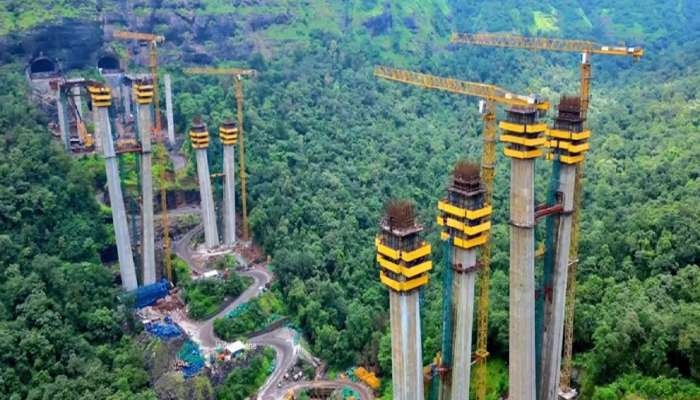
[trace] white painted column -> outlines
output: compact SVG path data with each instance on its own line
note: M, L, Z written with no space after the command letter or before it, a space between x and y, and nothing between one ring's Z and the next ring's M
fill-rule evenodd
M415 290L409 293L390 292L390 318L392 337L392 364L393 400L422 400L424 396L423 390L422 359L422 348L419 299L419 292Z
M74 86L72 89L73 100L80 118L84 120L84 114L82 102L81 92L81 88L78 86Z
M124 110L124 114L123 116L125 120L132 116L131 103L131 91L129 86L125 85L120 85L120 91L123 93L122 98Z
M166 108L167 130L168 138L170 145L174 145L175 143L174 120L173 116L172 93L172 89L171 78L170 74L165 74L164 77Z

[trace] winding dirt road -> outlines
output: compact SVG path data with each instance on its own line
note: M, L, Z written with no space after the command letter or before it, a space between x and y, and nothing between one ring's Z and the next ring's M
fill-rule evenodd
M216 347L217 339L213 330L213 323L215 319L222 318L226 316L233 309L242 304L246 303L258 295L270 279L269 273L262 269L253 269L239 274L243 276L248 276L254 279L253 284L246 289L236 300L232 302L217 314L203 322L200 326L200 339L202 346L212 348Z
M279 383L283 382L285 373L294 365L299 357L299 351L300 347L296 344L294 338L297 333L287 328L281 328L251 339L251 343L272 347L275 351L276 355L275 364L275 369L266 382L258 391L258 399L267 400L274 400L282 398L289 388L278 388Z
M188 323L195 327L196 336L194 339L198 342L200 346L206 349L214 349L219 342L216 337L213 330L213 324L216 319L225 317L229 312L242 304L246 303L261 293L263 289L272 279L272 275L265 267L257 267L239 273L239 275L251 277L253 282L241 295L216 314L205 321L195 321L189 320ZM185 234L175 242L175 254L186 262L190 268L200 274L206 271L206 260L194 256L195 252L190 245L194 237L203 230L202 225L198 225Z
M334 388L339 389L345 386L349 386L359 393L363 400L370 400L374 398L371 390L365 386L351 381L329 381L321 380L285 383L284 376L289 369L296 364L298 359L302 356L303 350L295 339L297 333L289 328L283 327L252 338L249 342L256 345L272 347L276 352L275 369L263 386L258 391L258 399L265 400L281 400L290 389L296 391L306 388ZM204 350L212 350L224 342L216 337L213 330L214 319L221 318L236 307L249 301L262 293L263 289L273 278L271 272L264 266L256 266L238 274L253 278L253 283L236 299L214 316L204 321L195 321L188 319L180 322L183 327ZM200 274L207 271L205 258L198 256L191 246L194 237L203 230L202 226L198 225L180 237L174 244L175 254L186 262L192 270ZM246 264L239 255L235 255L241 264Z

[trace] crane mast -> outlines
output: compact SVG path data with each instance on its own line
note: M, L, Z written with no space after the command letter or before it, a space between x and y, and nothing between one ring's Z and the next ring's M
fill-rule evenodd
M482 269L479 278L479 288L477 308L477 338L475 356L476 354L476 385L475 390L477 398L486 399L487 368L486 363L489 353L487 349L488 341L488 320L489 302L491 250L489 233L486 243L481 247L480 260ZM486 190L484 194L484 202L486 206L492 206L493 189L495 174L496 148L496 103L492 100L486 101L482 118L484 122L483 135L484 144L482 152L481 171L481 178Z
M550 106L548 101L536 95L527 96L516 94L494 85L464 81L382 66L374 68L374 75L381 78L412 85L427 89L434 89L462 95L475 97L483 99L485 103L481 115L484 125L482 134L484 143L482 152L481 169L481 179L485 188L484 199L485 207L492 207L492 200L496 158L496 105L500 104L508 106L533 107L542 112L546 112ZM481 248L480 259L481 269L479 279L479 287L477 305L477 334L475 355L476 359L476 393L478 399L486 399L487 370L486 363L489 353L487 349L491 248L489 243L490 235L486 232L486 241ZM440 366L443 371L451 366Z

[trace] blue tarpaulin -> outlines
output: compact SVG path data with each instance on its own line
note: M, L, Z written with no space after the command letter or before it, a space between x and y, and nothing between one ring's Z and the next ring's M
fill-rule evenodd
M164 322L153 323L149 323L145 325L145 330L149 333L159 338L164 340L168 340L179 336L183 333L178 326L168 317L166 317Z
M135 296L135 307L142 308L154 304L158 300L164 297L168 294L169 284L166 279L162 279L161 281L148 285L143 286L137 289L133 292Z

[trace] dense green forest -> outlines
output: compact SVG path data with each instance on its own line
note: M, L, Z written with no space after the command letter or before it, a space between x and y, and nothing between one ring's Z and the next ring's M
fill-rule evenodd
M240 276L234 272L235 259L221 258L214 263L216 268L227 274L223 279L204 279L192 280L190 268L183 260L178 258L174 263L175 275L177 279L177 286L183 289L183 297L188 309L188 315L194 320L204 320L216 314L224 304L225 299L236 299L252 282L251 278Z
M244 63L259 70L261 75L248 85L246 125L250 163L251 219L255 238L270 253L293 317L309 338L316 353L339 367L355 364L378 365L385 376L390 373L385 290L377 281L372 242L384 202L393 197L409 198L416 202L439 261L441 257L433 223L434 207L443 190L452 163L459 158L479 159L481 124L473 101L377 81L370 70L379 63L496 84L524 93L539 92L556 102L560 95L578 90L577 56L488 49L446 49L443 40L430 41L431 36L447 35L451 29L435 27L413 44L403 42L404 28L393 26L381 35L311 30L308 40L270 58L255 55ZM610 2L570 13L563 7L552 13L558 29L534 29L520 12L485 1L483 5L452 9L456 28L468 30L508 30L568 37L586 37L617 43L621 40L645 46L648 55L636 65L627 60L594 59L594 86L590 124L594 133L587 169L576 319L576 364L585 397L606 398L634 393L644 397L694 398L698 396L699 284L698 253L698 154L691 138L698 128L697 109L698 30L684 24L670 25L655 12L697 22L699 7L684 1L675 8L655 3L652 11L639 12ZM502 157L497 172L494 269L492 297L491 353L504 359L507 355L508 163ZM185 128L191 116L202 113L215 128L234 99L224 80L185 77L176 83L180 125ZM438 350L441 296L438 267L429 288L424 293L424 355L426 363ZM538 162L538 199L544 201L550 165ZM583 11L594 24L570 23ZM451 26L436 10L435 21ZM212 148L213 160L221 159L216 146Z
M264 328L279 319L285 313L285 309L279 298L272 292L267 292L247 303L236 308L225 318L221 318L214 321L214 331L218 337L230 342L249 334Z
M255 394L259 387L263 385L269 374L274 368L274 351L268 348L254 355L253 355L247 366L243 368L236 369L227 377L225 382L217 389L217 399L224 400L244 400Z
M395 197L414 200L433 246L436 268L423 295L424 361L431 359L440 346L441 250L434 222L436 200L443 194L451 164L461 158L479 160L481 123L475 101L375 80L371 67L382 64L495 84L522 93L539 93L556 103L559 96L578 90L578 55L449 46L450 31L501 31L642 45L647 52L640 62L594 56L594 81L589 122L594 135L587 158L575 330L576 380L585 398L698 399L700 393L700 145L694 139L699 128L700 3L690 0L660 2L651 0L483 1L264 1L254 4L206 0L188 9L178 0L163 0L158 10L142 1L132 4L140 28L162 33L168 40L161 52L174 76L177 132L186 132L193 115L202 114L213 132L235 102L229 80L186 76L180 70L182 46L202 48L211 55L206 63L254 67L260 75L246 83L246 135L252 231L256 241L270 254L287 310L319 356L338 369L357 364L378 368L384 378L390 375L387 290L379 285L372 244L384 203ZM99 208L88 200L90 178L50 147L38 113L27 113L19 75L6 72L15 86L2 86L7 100L0 117L5 152L0 221L3 261L2 283L20 279L17 270L37 271L35 275L21 273L21 281L38 285L52 303L46 307L73 330L88 336L86 310L106 310L113 324L112 336L85 337L84 358L108 365L105 375L139 370L137 357L104 359L102 353L133 355L128 339L120 341L122 318L115 310L114 293L94 254L111 241L110 230L99 224ZM494 247L489 350L495 359L508 359L508 161L501 156L497 168L493 238ZM0 21L15 20L2 26L13 35L58 16L92 18L97 13L88 1L68 12L62 6L12 1L0 7ZM87 267L110 296L100 295L71 313L67 287L48 290L57 282L39 273L48 269L35 260L53 260L65 274ZM10 342L3 357L16 352L19 329L40 330L18 307L34 291L16 283L3 292L2 318L17 343ZM177 11L209 22L185 35L165 17ZM16 382L3 393L44 387L15 377L14 360L2 361L4 382ZM78 383L86 371L30 371L19 376L50 384L55 376L64 375ZM544 201L550 165L538 160L538 200ZM221 150L217 143L209 147L213 173L221 170ZM284 22L250 26L258 15L285 15ZM49 195L21 192L26 181L36 181ZM57 163L40 174L35 163L20 169L32 159ZM53 362L67 369L60 349L54 346ZM144 388L138 385L107 390L140 392ZM17 355L17 359L37 367L32 355ZM51 206L58 212L22 214ZM238 20L229 31L218 21Z
M47 119L28 103L26 84L18 65L0 66L0 133L0 397L7 399L156 399L148 386L148 376L144 369L142 352L128 336L129 317L118 305L119 288L115 285L113 272L101 265L98 252L110 243L111 227L107 225L95 198L91 183L93 178L52 141L45 126Z

